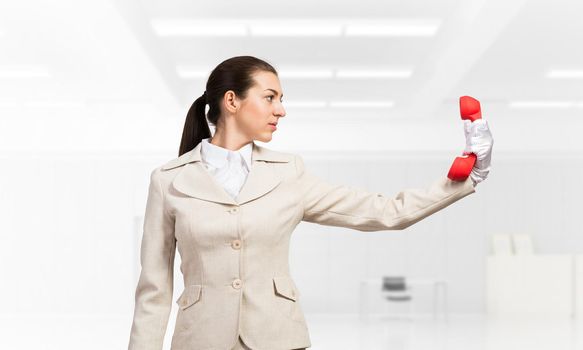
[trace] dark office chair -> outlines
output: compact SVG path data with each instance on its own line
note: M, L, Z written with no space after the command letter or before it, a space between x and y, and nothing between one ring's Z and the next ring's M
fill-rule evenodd
M411 290L406 283L406 277L383 277L383 281L382 285L381 292L387 300L392 301L400 302L411 301L412 297L410 293Z

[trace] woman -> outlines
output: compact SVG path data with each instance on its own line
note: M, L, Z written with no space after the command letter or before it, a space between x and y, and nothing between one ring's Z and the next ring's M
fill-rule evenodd
M401 230L475 191L474 186L488 175L492 143L487 124L479 132L467 127L467 150L476 152L478 159L475 169L466 181L454 182L444 177L425 190L417 189L402 191L392 198L326 182L306 171L301 156L289 153L277 152L255 144L254 140L269 142L280 118L285 116L282 100L283 94L276 70L266 62L251 56L232 57L218 65L209 77L204 94L196 100L187 114L178 157L155 169L151 173L141 247L141 272L135 294L135 308L129 346L130 350L161 350L173 301L173 275L175 251L179 251L185 287L176 301L179 307L172 342L172 350L235 349L274 350L306 349L312 345L300 303L301 295L289 273L288 259L289 239L294 228L302 220L326 225L346 227L362 231ZM212 138L205 114L206 103L210 106L207 117L217 130Z

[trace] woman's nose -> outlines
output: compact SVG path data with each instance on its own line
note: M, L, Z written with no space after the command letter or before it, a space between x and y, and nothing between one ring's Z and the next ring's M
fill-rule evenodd
M281 116L279 117L284 117L286 114L286 112L282 104L280 104L278 109L276 111L276 115Z

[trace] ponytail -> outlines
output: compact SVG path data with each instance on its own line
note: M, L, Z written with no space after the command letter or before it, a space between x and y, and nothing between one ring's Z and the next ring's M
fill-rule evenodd
M179 149L179 156L195 148L203 139L211 137L210 129L205 116L205 109L207 102L207 96L206 91L200 97L196 99L189 109L185 122Z

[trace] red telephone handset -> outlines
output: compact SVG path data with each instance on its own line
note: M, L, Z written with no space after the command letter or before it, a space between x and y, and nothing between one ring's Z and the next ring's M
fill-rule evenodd
M448 178L454 181L465 181L470 174L476 161L476 155L472 153L465 155L465 154L461 157L456 157L448 173ZM469 120L473 122L478 119L481 119L481 109L479 101L469 96L461 96L459 101L460 103L460 112L462 120Z

